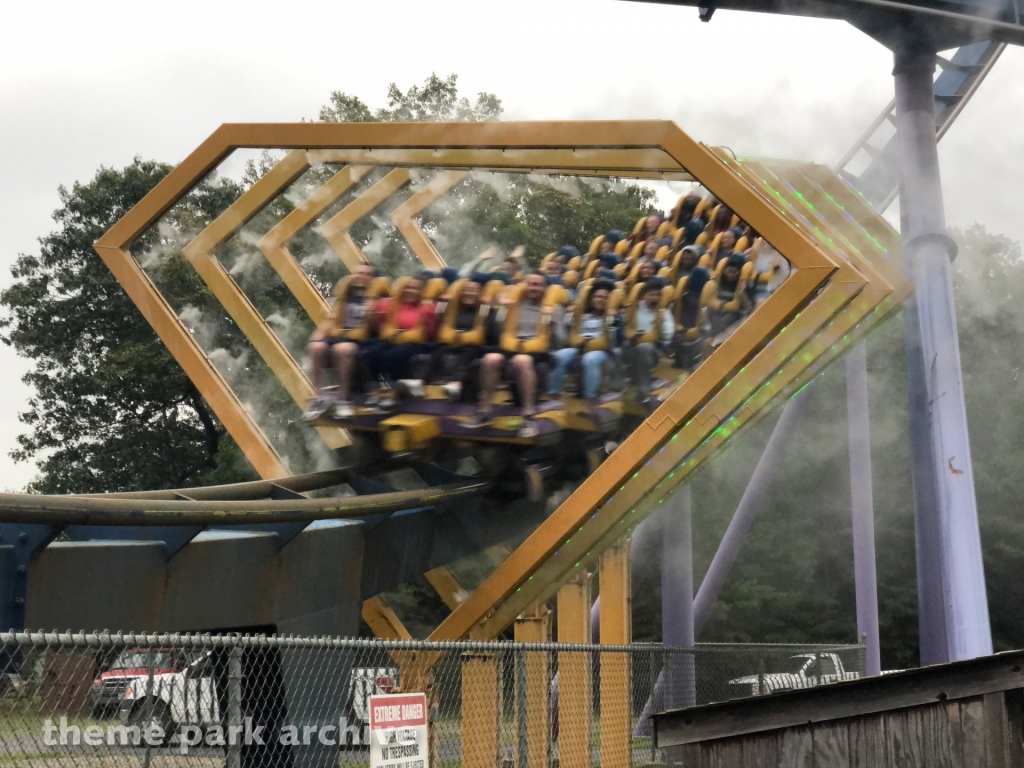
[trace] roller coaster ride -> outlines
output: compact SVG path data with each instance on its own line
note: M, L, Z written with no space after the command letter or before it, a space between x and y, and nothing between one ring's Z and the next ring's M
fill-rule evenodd
M948 239L934 214L938 167L927 134L940 139L1008 43L1024 39L1015 11L970 5L849 0L834 3L766 4L752 2L699 4L704 21L718 8L845 17L897 51L897 96L835 170L807 162L748 159L698 143L667 121L409 124L253 124L221 126L95 244L98 252L264 480L232 486L61 498L0 494L0 623L11 628L83 627L149 631L265 630L304 634L355 635L360 614L381 637L408 636L380 594L424 573L452 611L431 639L494 638L521 617L540 616L547 601L599 563L629 584L622 543L734 434L799 393L820 371L854 348L926 284L914 267L938 253L948 266ZM352 418L319 420L302 434L336 454L342 470L294 475L263 418L161 292L143 259L169 211L231 154L242 147L283 151L277 164L180 250L299 410L314 393L297 351L276 331L217 257L218 248L245 232L314 324L330 311L327 299L288 248L299 232L316 231L348 270L367 260L349 233L358 220L396 200L386 215L423 267L440 269L446 258L417 221L423 210L467 180L499 173L696 182L762 236L794 268L787 278L689 374L663 366L651 414L619 394L603 400L601 417L583 414L572 396L540 404L541 435L524 440L499 425L476 433L460 425L466 411L436 387L384 414L358 409ZM922 607L922 629L945 638L934 658L984 654L988 620L965 607L978 596L977 519L948 500L974 498L969 472L952 496L933 467L955 436L956 402L938 438L935 418L915 421L915 485L919 516L936 515L937 541L920 543L922 569L942 567L937 589L966 585L937 615ZM479 585L462 585L449 565L481 551L490 554L493 570ZM882 217L903 178L903 239ZM285 215L258 218L303 179L307 190ZM911 345L946 343L924 316ZM602 634L603 643L629 642L628 615ZM870 142L887 118L901 129L884 148ZM937 384L921 374L911 408ZM523 414L509 401L495 415L515 422ZM934 113L927 93L936 59L944 71L934 83ZM866 171L852 172L859 151L870 156ZM975 626L957 640L946 629L966 624ZM918 300L932 302L943 286L936 283ZM938 50L960 45L950 59L935 58Z

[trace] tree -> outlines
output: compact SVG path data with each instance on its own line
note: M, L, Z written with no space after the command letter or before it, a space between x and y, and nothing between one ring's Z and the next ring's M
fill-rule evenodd
M170 166L138 159L121 171L102 168L91 182L60 190L61 207L54 214L58 229L40 240L39 256L20 255L12 270L15 282L1 293L3 341L35 363L25 380L34 388L29 410L19 416L30 431L20 436L13 457L22 461L40 456L40 474L28 490L45 493L94 492L192 485L217 468L225 433L197 391L93 250L93 243L170 171ZM236 189L206 184L191 195L182 211L205 219L227 204Z
M329 104L321 108L318 119L322 122L367 122L484 121L500 119L503 110L501 102L494 94L481 92L472 104L467 98L458 96L457 75L453 74L443 80L433 72L425 82L423 87L413 86L403 95L395 83L390 84L388 91L388 106L373 112L360 98L336 91L332 92Z
M20 256L13 269L14 283L0 294L3 340L35 364L26 381L34 388L28 410L20 416L27 429L12 456L18 461L39 460L40 473L30 490L53 493L155 489L252 478L255 474L202 399L93 250L92 244L171 170L169 165L138 159L124 170L100 169L92 181L61 190L61 206L54 214L58 229L40 240L40 254ZM232 386L251 404L261 427L295 472L322 467L331 459L299 417L299 411L182 254L181 249L271 167L275 157L269 154L249 165L240 182L212 174L133 245L133 255ZM508 248L526 241L533 260L567 242L580 245L610 226L629 227L650 208L651 195L647 189L617 184L610 197L576 181L491 176L467 180L426 213L424 226L456 264L493 244ZM328 165L309 170L217 250L217 257L296 359L301 359L312 323L253 243L334 173ZM495 94L481 93L472 101L459 95L456 76L431 77L405 92L391 84L386 106L373 111L357 97L335 91L319 116L325 120L499 120L502 106ZM371 216L357 224L352 236L392 276L421 268L387 217ZM325 297L345 270L312 226L289 244ZM390 169L382 168L347 195L325 217L333 214Z

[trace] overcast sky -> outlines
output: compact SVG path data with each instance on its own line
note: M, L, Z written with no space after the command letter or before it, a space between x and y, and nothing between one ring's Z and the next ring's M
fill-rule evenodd
M372 107L381 106L390 81L405 89L431 74L459 74L462 92L491 91L503 99L507 119L670 118L700 141L730 146L739 154L786 157L834 163L892 97L891 54L845 23L718 12L710 24L699 23L695 9L606 0L374 2L235 2L183 0L168 5L94 0L88 3L40 1L5 5L0 62L0 286L10 283L9 267L18 253L36 252L36 238L50 231L59 185L89 180L99 166L122 167L135 156L177 163L222 122L291 121L314 117L333 89L358 95ZM949 224L984 223L991 230L1024 239L1021 184L1024 173L1024 50L1009 49L940 145ZM21 427L16 418L31 393L20 381L27 365L4 347L0 348L0 489L22 488L35 470L6 458Z

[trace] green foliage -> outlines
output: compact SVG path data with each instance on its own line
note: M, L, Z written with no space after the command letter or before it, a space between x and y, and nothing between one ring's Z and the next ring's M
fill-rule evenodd
M365 122L480 121L499 120L503 110L501 102L493 93L480 92L473 103L458 94L457 75L453 74L443 79L432 73L422 87L413 86L403 94L394 82L390 84L387 95L388 105L373 112L360 98L338 91L332 92L329 104L321 108L318 119L322 122Z
M521 244L526 246L526 258L535 267L545 255L567 244L586 250L593 238L611 229L631 231L639 218L653 212L655 196L649 188L608 180L509 174L481 174L465 181L428 209L422 218L423 226L450 263L462 265L493 244L506 252Z
M809 401L766 500L700 639L705 642L850 642L856 638L848 453L845 411L845 366L840 363L819 376L808 392ZM1024 433L1021 372L1024 368L1024 264L1019 245L976 226L954 234L961 247L953 272L965 390L994 642L997 650L1024 647L1024 623L1017 609L1021 598L1020 575L1024 570L1024 530L1016 501L1024 491L1017 466ZM913 504L907 411L903 320L898 314L870 337L868 353L877 563L883 668L902 668L918 664L917 596ZM773 427L772 418L738 435L693 481L696 583L708 566ZM636 639L660 639L660 581L655 573L643 579L633 608Z
M638 218L654 211L654 194L646 187L609 180L534 175L481 173L472 175L427 209L421 217L421 225L449 264L462 265L492 245L506 251L525 244L528 261L536 266L545 255L568 243L585 250L593 238L613 228L631 231ZM414 86L403 94L393 82L389 87L387 106L373 111L360 98L339 92L332 93L330 103L321 109L319 120L328 122L401 121L484 121L501 119L502 103L494 94L480 92L474 102L458 95L456 75L443 79L432 73L422 87ZM407 274L421 267L390 220L383 216L369 216L355 226L351 235L372 262L390 275ZM379 169L352 193L357 194L381 178L390 169ZM388 211L411 192L407 190L387 202Z
M123 171L101 168L92 182L60 190L61 207L53 214L58 229L40 240L39 256L19 256L12 270L15 282L1 293L3 340L35 364L25 380L35 389L27 411L19 416L30 431L19 437L15 460L39 459L40 474L29 490L46 493L93 492L184 486L200 482L205 472L221 469L217 454L224 432L196 390L91 247L94 242L171 170L167 165L137 159ZM182 208L192 216L205 217L222 207L228 190L203 184ZM195 292L194 283L180 290Z

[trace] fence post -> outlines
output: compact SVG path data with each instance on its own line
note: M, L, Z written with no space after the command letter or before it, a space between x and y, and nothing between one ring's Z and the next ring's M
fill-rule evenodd
M462 657L462 768L495 768L498 760L498 744L501 682L499 677L498 655L493 651L466 651Z
M602 768L629 768L631 764L631 686L629 653L605 652L600 654L600 694L601 760ZM602 606L600 617L600 639L602 644L628 645L631 641L629 542L625 538L605 551L600 558L599 583Z
M156 657L154 648L150 647L147 652L146 657L147 678L146 691L146 705L143 735L153 721L155 700L154 691L154 670ZM142 762L143 768L150 768L152 747L148 738L144 739L146 744ZM164 743L170 742L170 734L164 734Z
M559 768L591 768L590 739L592 698L591 653L584 651L559 651L558 663L559 691L558 718ZM558 590L557 601L558 641L562 643L588 643L590 639L590 575L585 571Z
M550 689L551 684L550 675L549 653L544 651L518 652L522 660L524 676L519 677L517 663L517 702L525 702L525 756L522 751L524 747L522 739L518 739L517 768L527 768L549 768L551 738ZM514 629L516 641L537 643L550 642L550 612L545 604L535 604L517 618Z
M241 745L239 738L242 721L241 709L242 649L240 645L233 645L228 655L227 694L227 720L229 737L228 742L226 768L241 768Z

